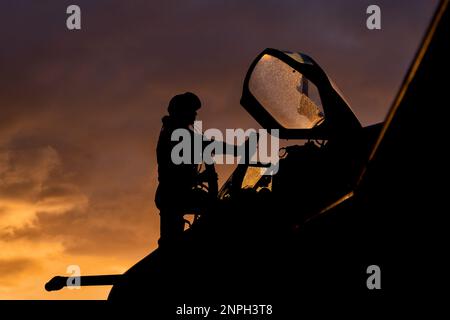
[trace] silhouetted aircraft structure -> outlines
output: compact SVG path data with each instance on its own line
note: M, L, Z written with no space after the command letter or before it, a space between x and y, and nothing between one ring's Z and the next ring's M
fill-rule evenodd
M241 104L264 128L280 130L280 139L307 139L305 145L293 145L283 149L278 173L272 176L259 176L258 165L239 165L218 193L218 200L211 212L198 218L185 232L183 242L170 252L157 249L122 275L81 277L81 285L113 285L108 299L117 302L143 302L154 305L167 300L184 303L194 302L257 301L269 302L273 299L296 300L300 295L315 296L343 291L352 294L369 291L366 286L366 268L374 263L386 271L385 284L391 292L403 292L419 284L411 282L411 269L427 259L424 232L445 198L437 183L443 167L439 164L442 147L438 137L444 137L437 131L442 129L432 115L439 117L437 108L448 102L447 82L440 81L448 76L450 22L448 2L442 0L384 123L363 128L331 80L315 61L305 54L266 49L252 63L244 82ZM63 287L67 278L55 277L46 286L46 290L57 290Z

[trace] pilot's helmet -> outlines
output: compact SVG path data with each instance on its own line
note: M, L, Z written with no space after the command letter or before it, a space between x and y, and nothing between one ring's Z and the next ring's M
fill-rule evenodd
M194 112L201 108L201 101L196 94L189 92L184 93L176 95L170 100L168 108L168 112L170 116L175 116L192 112Z

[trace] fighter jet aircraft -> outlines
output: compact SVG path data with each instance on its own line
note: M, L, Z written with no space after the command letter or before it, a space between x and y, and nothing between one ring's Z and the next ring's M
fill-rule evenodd
M274 176L260 175L259 165L240 164L217 194L217 200L208 213L198 217L185 234L179 246L170 250L157 249L122 275L81 276L81 285L113 285L108 299L117 302L141 302L156 308L163 301L178 303L225 303L239 301L252 301L270 303L273 299L298 303L301 297L350 294L367 296L370 291L366 284L368 266L375 264L386 273L381 288L386 292L407 293L411 287L417 288L422 266L435 246L425 240L425 232L441 210L445 197L438 181L443 179L441 152L445 138L439 131L446 127L438 124L441 110L448 102L445 78L449 75L449 56L450 14L447 1L442 1L438 8L420 47L407 73L385 122L363 128L336 86L314 59L305 54L266 48L252 63L244 80L241 105L265 129L279 129L280 138L294 142L280 151L279 171ZM67 277L54 277L46 286L46 290L58 290L66 285Z

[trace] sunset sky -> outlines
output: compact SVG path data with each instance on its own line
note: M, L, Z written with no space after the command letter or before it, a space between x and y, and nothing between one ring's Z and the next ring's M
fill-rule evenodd
M159 216L153 201L157 180L155 147L163 116L170 98L177 93L191 91L198 94L204 104L198 115L205 128L257 128L257 124L239 105L243 79L250 64L256 55L267 47L303 52L313 57L337 84L364 125L372 124L383 120L431 17L438 1L330 1L275 0L254 1L232 0L163 1L75 0L1 0L0 8L0 299L105 299L110 287L86 288L47 293L43 286L53 275L64 275L68 265L79 265L83 274L121 273L156 248L159 235ZM366 28L366 7L374 2L382 8L382 30L371 31ZM66 7L71 4L80 5L82 14L82 30L69 32L66 27ZM233 168L222 166L218 171L222 182Z

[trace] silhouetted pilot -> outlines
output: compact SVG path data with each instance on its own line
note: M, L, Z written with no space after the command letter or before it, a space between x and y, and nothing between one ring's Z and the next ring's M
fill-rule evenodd
M168 110L169 115L162 118L163 123L158 142L157 149L158 175L159 184L156 192L155 201L160 213L160 235L159 244L172 243L176 242L183 233L185 224L183 215L187 213L205 209L210 198L203 192L196 192L195 187L202 182L211 182L213 178L217 182L217 173L206 170L200 173L198 165L194 161L194 147L192 143L190 164L174 164L171 158L172 149L180 141L172 141L171 137L174 130L179 129L188 129L191 135L191 141L195 140L194 136L199 134L190 129L196 119L197 111L201 106L199 98L193 93L187 92L173 97L169 103ZM240 146L228 145L224 141L222 147L223 153L232 150L234 155L238 155L238 148L245 148L247 160L250 156L249 139ZM206 141L202 138L202 151L212 141ZM250 151L257 152L256 147Z
M198 97L192 93L188 92L174 96L169 103L168 110L169 115L162 118L163 123L158 142L157 149L158 175L159 184L156 193L155 202L160 211L160 235L159 244L173 242L177 240L183 234L185 224L183 216L188 211L193 210L206 201L202 197L202 193L192 191L196 185L209 179L218 179L216 174L214 178L209 176L204 172L199 174L198 165L194 163L194 151L191 152L192 158L191 164L174 164L171 158L172 148L180 142L171 140L171 136L173 131L180 128L187 129L192 134L191 141L194 141L194 132L191 128L195 120L197 114L197 110L201 107L201 103Z

